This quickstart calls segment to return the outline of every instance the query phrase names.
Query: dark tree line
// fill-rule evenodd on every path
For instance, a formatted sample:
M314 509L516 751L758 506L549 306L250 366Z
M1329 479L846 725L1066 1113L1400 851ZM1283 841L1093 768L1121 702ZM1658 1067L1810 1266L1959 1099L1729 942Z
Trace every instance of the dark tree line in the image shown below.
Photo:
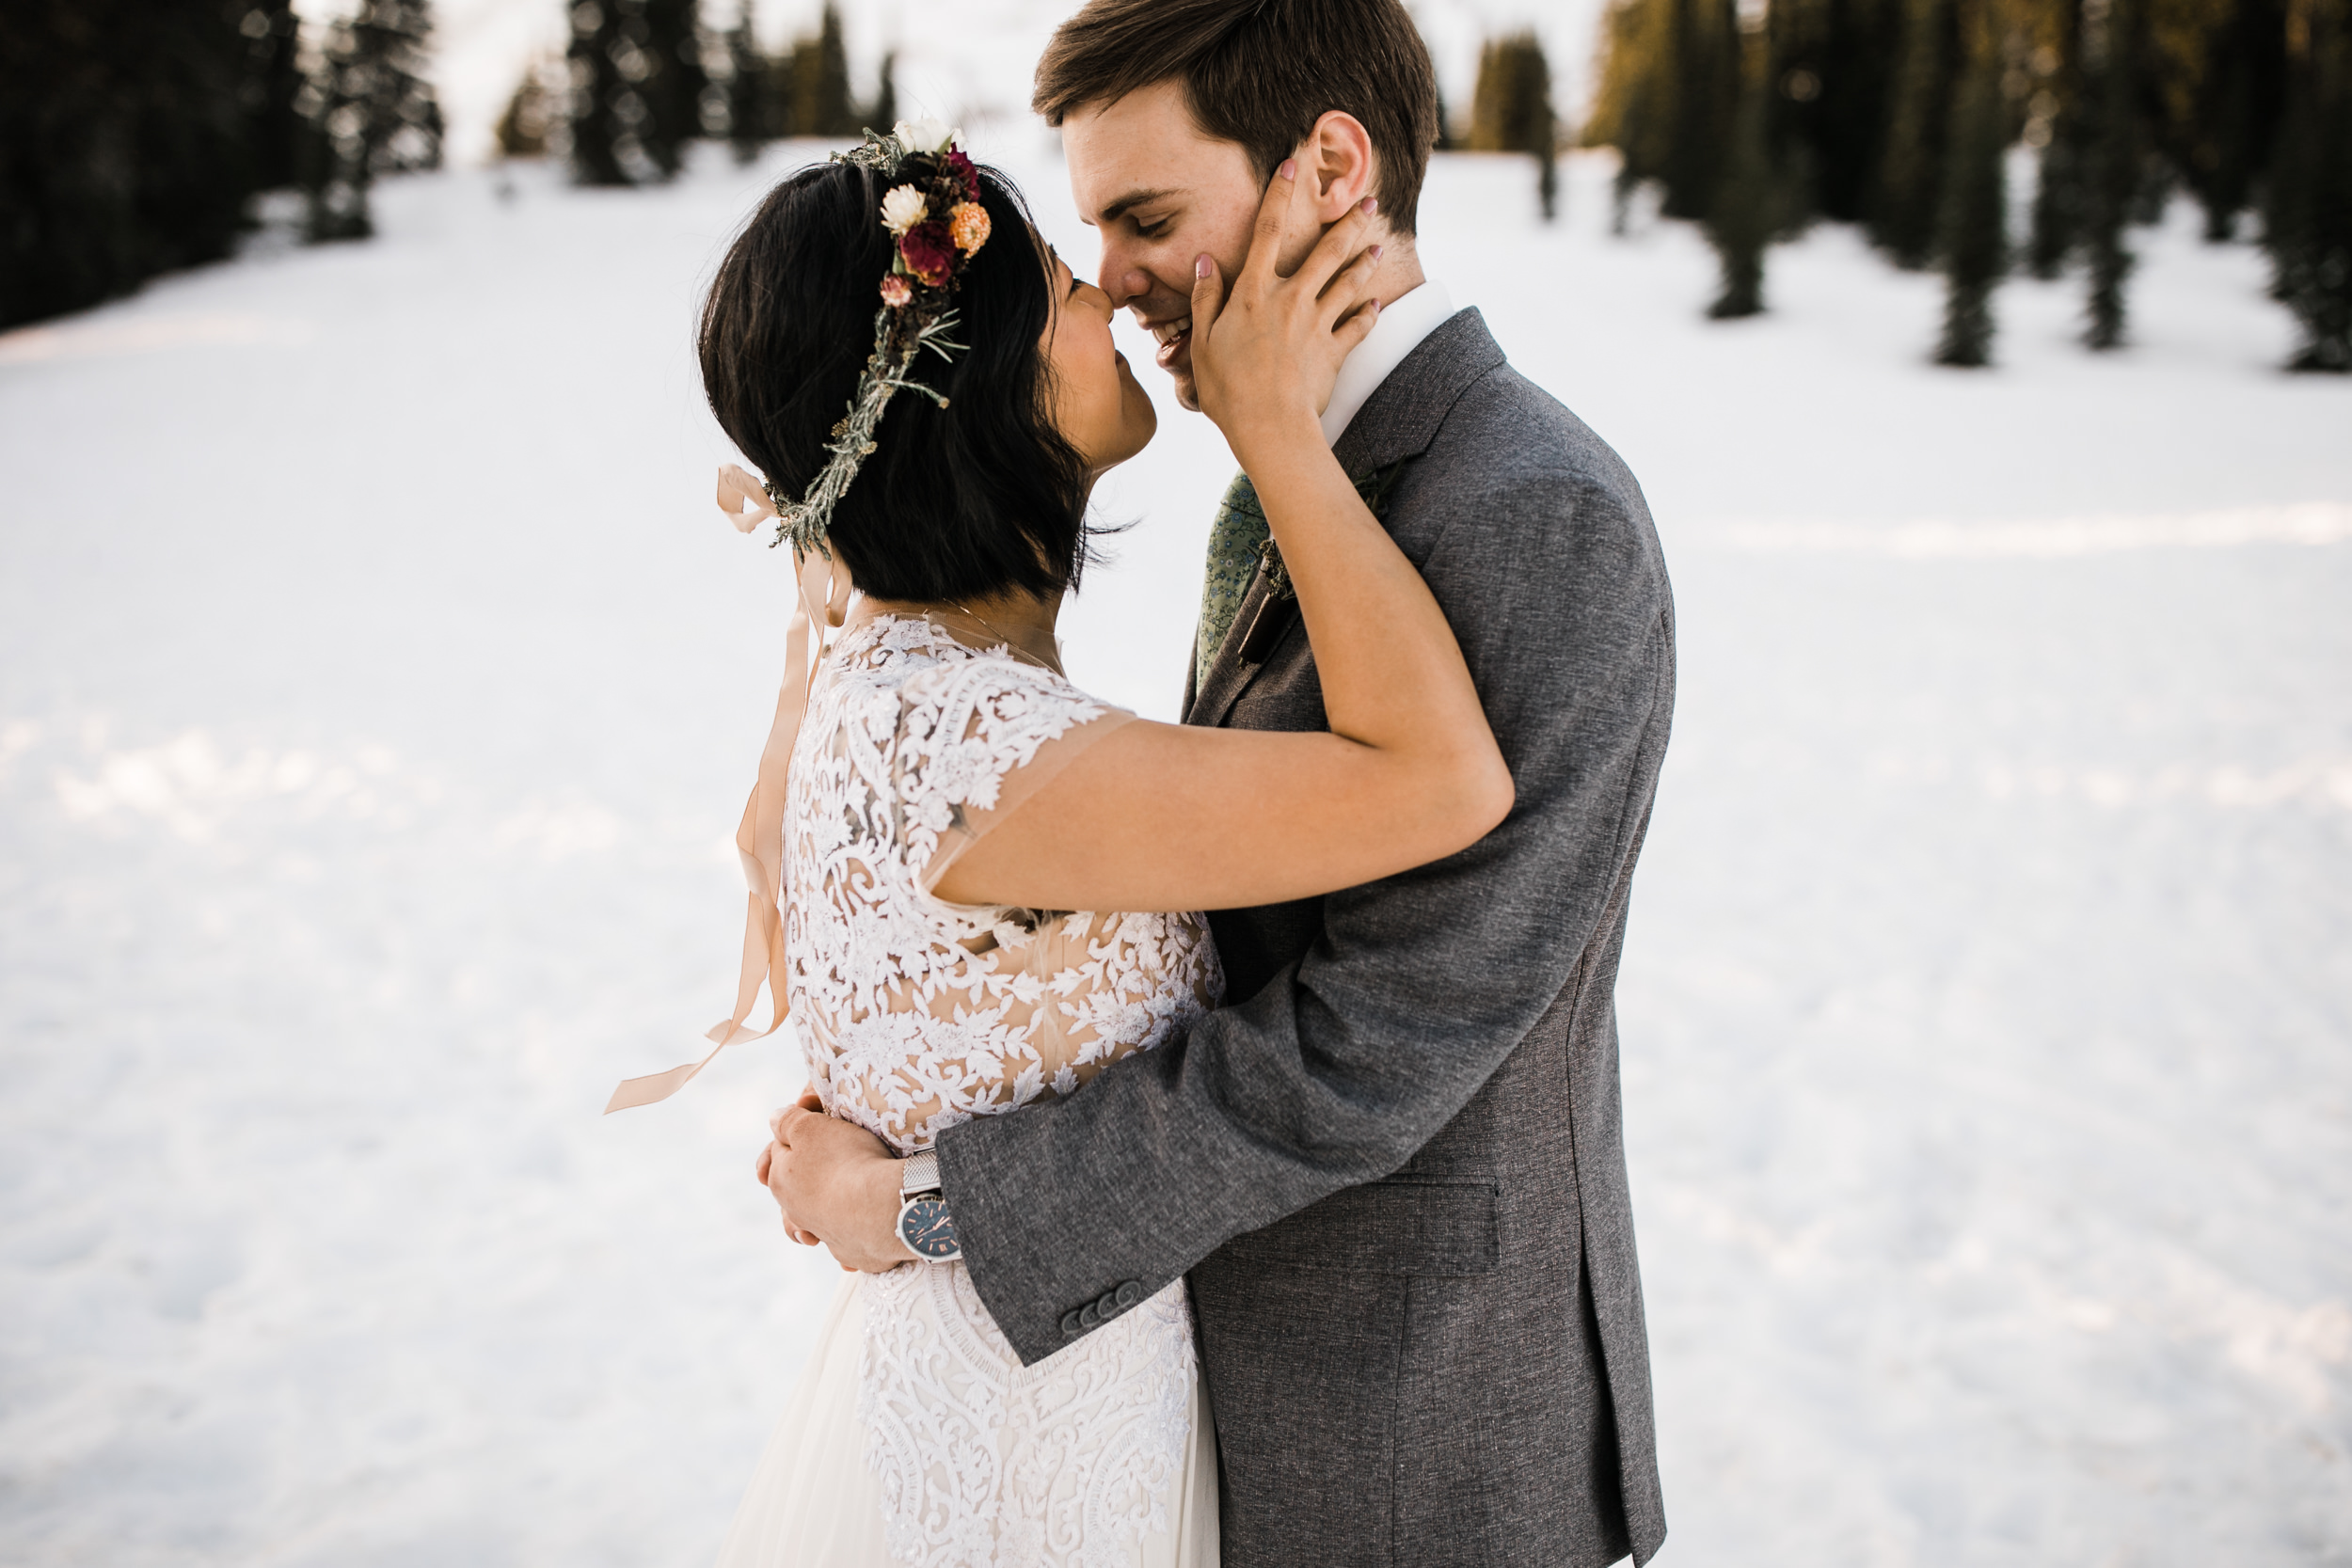
M440 118L414 68L428 25L425 0L367 0L326 44L313 75L306 71L292 0L14 0L0 8L0 326L79 309L131 291L156 273L225 258L250 223L251 198L260 191L303 183L311 188L315 237L366 232L365 185L376 173L438 162Z
M702 25L697 0L582 0L573 8L562 144L579 182L593 185L631 185L665 182L680 169L689 143L700 137L724 135L741 162L751 162L767 143L784 136L853 136L868 126L886 128L897 119L893 62L885 56L875 97L861 103L852 90L839 13L828 4L817 29L771 56L757 42L749 0L725 33L714 36ZM544 79L534 71L521 83L500 128L501 146L512 156L547 152L554 121Z
M1602 85L1585 141L1619 149L1621 204L1644 185L1658 189L1663 214L1702 223L1723 263L1717 315L1760 310L1767 247L1818 219L1857 224L1895 265L1943 271L1948 298L1937 359L1955 366L1988 363L1994 336L1993 292L2015 261L2045 278L2078 266L2085 279L2085 343L2105 350L2126 341L2134 226L2155 221L2175 190L2200 201L2209 239L2232 239L2246 213L2258 211L2278 293L2305 330L2297 368L2352 368L2352 0L1772 0L1750 8L1730 0L1619 0L1608 16ZM2028 230L2016 245L2007 230L2006 150L2021 142L2038 153Z

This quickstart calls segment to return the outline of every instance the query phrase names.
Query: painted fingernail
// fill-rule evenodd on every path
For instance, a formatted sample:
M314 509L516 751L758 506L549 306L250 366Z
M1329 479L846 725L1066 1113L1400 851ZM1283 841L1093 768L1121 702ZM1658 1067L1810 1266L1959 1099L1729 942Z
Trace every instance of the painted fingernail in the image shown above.
M1378 204L1375 198L1366 198L1361 204L1361 211L1368 215L1376 213Z
M1376 263L1383 254L1383 246L1374 245L1369 248L1369 255Z
M1295 159L1285 159L1279 166L1278 172L1282 179L1289 180L1295 178Z
M1212 262L1210 256L1205 252L1197 257L1195 266L1196 277L1204 279L1210 276Z

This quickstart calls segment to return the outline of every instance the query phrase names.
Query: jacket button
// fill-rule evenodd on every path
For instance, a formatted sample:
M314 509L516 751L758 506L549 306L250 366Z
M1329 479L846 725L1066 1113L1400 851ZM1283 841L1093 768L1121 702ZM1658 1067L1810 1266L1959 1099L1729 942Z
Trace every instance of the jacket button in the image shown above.
M1120 1284L1115 1292L1116 1303L1120 1309L1131 1308L1144 1297L1139 1281L1130 1280Z
M1101 1321L1098 1304L1090 1303L1078 1311L1077 1316L1081 1328L1091 1329L1097 1326Z
M1106 1291L1104 1294L1093 1306L1100 1319L1105 1322L1119 1314L1120 1305L1114 1291Z
M1083 1328L1080 1312L1073 1309L1065 1314L1060 1321L1061 1328L1066 1337L1074 1337L1080 1334Z

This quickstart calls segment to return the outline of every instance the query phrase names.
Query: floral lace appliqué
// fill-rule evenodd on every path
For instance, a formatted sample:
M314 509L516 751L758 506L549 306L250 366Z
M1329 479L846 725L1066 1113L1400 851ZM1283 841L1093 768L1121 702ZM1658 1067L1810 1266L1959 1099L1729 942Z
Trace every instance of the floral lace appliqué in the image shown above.
M796 747L787 816L787 986L812 1079L828 1109L911 1153L954 1123L1072 1092L1113 1059L1163 1043L1217 1002L1223 977L1199 914L1053 911L950 905L923 891L920 874L949 838L1003 800L1009 782L1050 746L1110 711L1053 673L959 642L923 620L885 616L849 630L829 657ZM914 1264L865 1279L866 1333L859 1401L895 1560L913 1568L1123 1565L1145 1531L1167 1528L1168 1494L1184 1458L1194 1363L1189 1310L1181 1281L1033 1368L1023 1368L959 1264Z

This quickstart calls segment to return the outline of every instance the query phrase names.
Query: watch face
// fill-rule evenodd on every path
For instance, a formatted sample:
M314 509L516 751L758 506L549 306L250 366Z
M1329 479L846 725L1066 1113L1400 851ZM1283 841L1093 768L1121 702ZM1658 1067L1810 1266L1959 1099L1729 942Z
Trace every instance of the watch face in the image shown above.
M934 1261L949 1260L960 1257L961 1249L953 1220L944 1200L935 1195L914 1198L905 1206L898 1220L898 1233L907 1245L920 1257Z

